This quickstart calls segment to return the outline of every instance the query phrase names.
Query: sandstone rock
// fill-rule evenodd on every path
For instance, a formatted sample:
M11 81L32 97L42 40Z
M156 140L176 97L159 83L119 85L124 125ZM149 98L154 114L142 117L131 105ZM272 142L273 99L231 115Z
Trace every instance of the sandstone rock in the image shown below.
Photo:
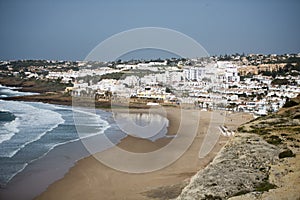
M188 186L184 188L181 194L176 200L201 199L226 199L233 196L255 191L259 184L264 184L268 179L268 173L271 164L273 164L278 157L279 152L279 148L268 143L258 136L254 134L244 133L246 134L239 134L226 145L224 147L218 155L208 167L198 172L191 180Z

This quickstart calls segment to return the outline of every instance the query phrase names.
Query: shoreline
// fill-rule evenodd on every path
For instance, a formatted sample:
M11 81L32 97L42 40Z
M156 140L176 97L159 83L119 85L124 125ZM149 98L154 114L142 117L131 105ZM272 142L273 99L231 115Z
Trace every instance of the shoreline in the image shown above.
M228 138L221 136L219 140L210 153L203 159L198 158L199 149L205 135L204 133L208 122L204 120L203 124L200 128L194 141L185 154L172 164L160 170L148 173L137 174L133 174L117 171L108 167L96 160L93 156L89 156L80 160L67 172L63 178L53 183L41 194L34 199L80 199L84 198L93 199L118 199L126 197L126 199L151 199L151 196L161 195L162 191L167 189L173 198L180 194L181 189L178 189L179 185L185 186L187 180L198 171L209 164L228 140ZM154 142L129 136L127 136L115 147L105 150L108 154L113 153L114 149L118 147L130 152L143 153L150 152L162 147L167 144L170 140L169 138L160 139ZM180 109L172 108L168 108L168 118L170 122L168 130L168 134L174 134L178 128L178 119L176 113ZM233 121L227 120L230 126L237 126L236 121L241 119L241 112L236 115L232 115ZM207 119L209 112L202 112L203 117ZM199 110L191 110L191 112L199 113ZM164 194L164 196L170 197L169 194ZM137 113L142 110L136 110Z
M80 141L73 142L58 146L53 149L43 157L29 164L24 170L13 177L10 181L5 187L0 189L0 199L21 199L28 200L32 199L39 194L45 190L50 184L64 176L72 166L74 166L77 161L89 155L83 148Z
M62 193L61 186L66 191L74 192L74 188L65 188L65 185L76 187L85 185L90 182L90 178L95 179L93 172L87 174L88 179L80 179L84 170L94 169L98 173L96 177L102 178L109 183L116 182L116 187L113 183L109 189L108 185L97 181L94 187L98 185L102 190L101 194L105 194L104 199L117 199L127 197L130 199L150 199L154 196L166 196L169 198L168 194L162 194L166 188L171 193L175 194L174 198L180 194L181 190L187 183L186 181L201 169L207 166L214 158L228 140L228 137L221 136L211 152L204 159L198 159L198 151L203 141L205 130L209 124L208 120L210 112L205 112L198 110L190 109L189 112L201 113L205 116L203 122L197 132L197 136L188 150L186 155L184 155L175 162L163 169L154 172L143 174L130 174L121 172L111 169L95 160L95 158L91 155L84 156L72 163L62 175L58 177L45 187L38 192L39 194L35 199L44 199L61 198ZM154 151L168 144L173 139L165 137L152 142L148 140L136 138L128 136L121 140L117 147L130 152L143 153ZM65 97L58 93L54 94L46 94L6 98L1 98L4 100L11 100L41 102L62 105L72 105L72 99ZM167 111L167 117L170 123L169 124L167 135L174 135L178 130L180 119L178 116L180 109L176 107L168 107L164 107ZM246 113L233 113L230 120L228 118L226 123L231 130L235 129L241 124L250 120L252 118ZM138 113L148 112L150 106L140 105L129 107L129 112ZM100 193L87 194L83 188L78 188L77 192L82 191L85 196L79 195L77 199L95 197ZM111 112L111 109L104 103L96 108ZM55 154L56 150L59 151L60 147L66 147L63 145L55 148L47 154ZM65 193L64 199L74 199L74 195ZM77 177L83 183L76 183L73 177ZM139 192L134 192L129 188L139 188ZM129 181L128 186L120 183ZM29 172L32 174L28 177L34 176L35 172ZM108 178L106 174L110 174L113 178ZM91 190L93 186L89 186L86 190ZM105 151L113 151L113 147ZM30 190L22 191L30 194ZM249 117L248 119L244 119L244 115ZM147 180L140 183L140 179ZM118 196L115 192L120 191ZM194 121L189 123L199 123ZM21 178L26 179L26 175ZM189 129L188 125L184 128Z

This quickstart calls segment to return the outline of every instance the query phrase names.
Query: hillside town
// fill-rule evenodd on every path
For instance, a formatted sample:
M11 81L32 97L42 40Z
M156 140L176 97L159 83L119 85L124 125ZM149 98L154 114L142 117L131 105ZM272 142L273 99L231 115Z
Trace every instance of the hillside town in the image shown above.
M43 80L66 84L65 93L74 97L86 96L95 98L96 101L109 101L113 100L121 102L125 100L152 105L191 105L204 110L213 110L224 109L236 112L250 112L259 116L278 111L288 99L296 97L300 92L300 54L270 55L262 55L254 54L244 55L234 54L236 55L214 56L208 58L188 59L183 58L161 59L148 61L140 60L105 62L79 61L74 62L62 61L37 61L33 60L21 61L0 61L0 75L4 77L10 76L22 79Z

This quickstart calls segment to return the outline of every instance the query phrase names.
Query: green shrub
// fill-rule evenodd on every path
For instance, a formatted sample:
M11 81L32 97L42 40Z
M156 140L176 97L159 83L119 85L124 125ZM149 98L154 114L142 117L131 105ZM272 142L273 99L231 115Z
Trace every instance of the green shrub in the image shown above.
M255 190L260 192L269 191L271 189L277 188L276 187L276 185L272 184L267 181L260 183L255 189Z
M246 190L242 190L238 192L233 195L234 196L238 196L246 194L250 192L251 191Z
M243 126L241 126L236 129L240 132L246 132L245 127Z
M292 151L288 149L289 150L286 150L280 153L279 156L280 160L282 158L291 157L295 157L295 155Z
M300 119L300 114L296 115L292 118L295 119Z
M208 200L222 200L222 198L218 196L209 195L205 195L205 199Z
M298 105L298 103L292 100L290 100L286 102L283 106L285 108L293 107L294 106Z
M281 144L282 140L277 136L275 135L273 135L269 137L265 140L270 144L276 145Z

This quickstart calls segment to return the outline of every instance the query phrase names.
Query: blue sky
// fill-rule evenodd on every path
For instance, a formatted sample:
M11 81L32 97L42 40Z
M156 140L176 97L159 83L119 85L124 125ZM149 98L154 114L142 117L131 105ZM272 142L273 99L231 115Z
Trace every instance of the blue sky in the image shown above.
M179 31L191 37L201 44L211 55L237 53L260 53L265 54L300 53L300 1L296 0L187 0L178 1L174 0L88 0L84 1L74 0L0 0L0 60L19 59L43 59L66 60L83 60L92 49L102 41L115 34L129 29L141 27L160 27L172 29Z

